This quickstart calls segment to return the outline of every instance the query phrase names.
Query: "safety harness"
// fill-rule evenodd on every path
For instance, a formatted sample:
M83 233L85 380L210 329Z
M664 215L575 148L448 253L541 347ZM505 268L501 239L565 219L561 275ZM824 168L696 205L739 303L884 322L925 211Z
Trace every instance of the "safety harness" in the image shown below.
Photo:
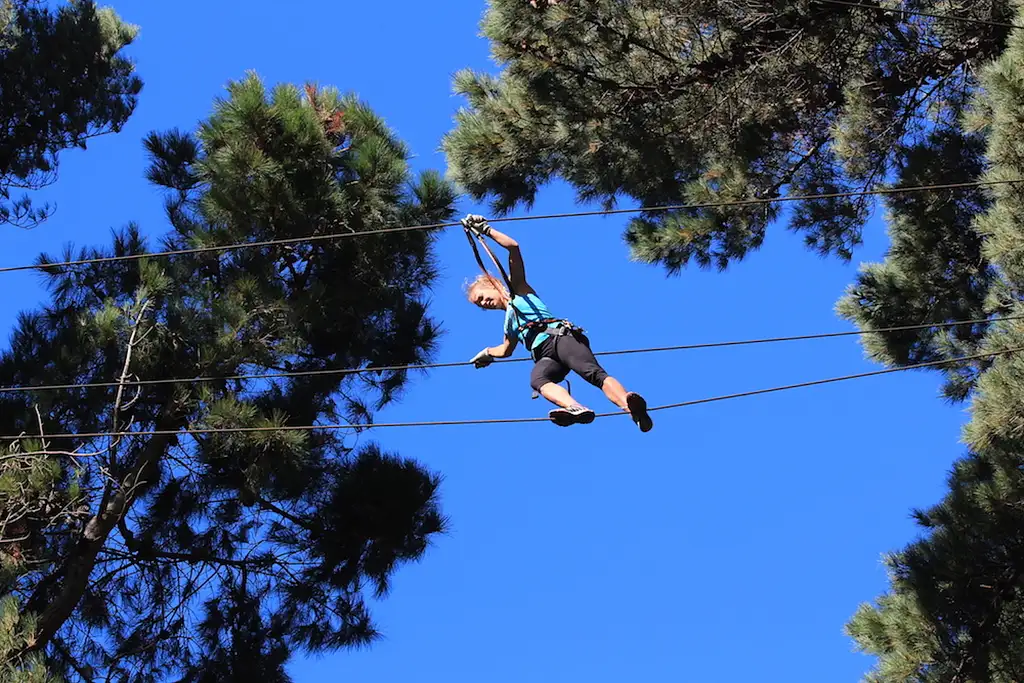
M575 325L570 320L555 318L546 318L522 322L517 328L517 333L521 335L528 350L533 354L533 343L539 335L545 333L556 337L577 334L585 331L581 328ZM513 311L517 319L521 319L520 312L513 305Z

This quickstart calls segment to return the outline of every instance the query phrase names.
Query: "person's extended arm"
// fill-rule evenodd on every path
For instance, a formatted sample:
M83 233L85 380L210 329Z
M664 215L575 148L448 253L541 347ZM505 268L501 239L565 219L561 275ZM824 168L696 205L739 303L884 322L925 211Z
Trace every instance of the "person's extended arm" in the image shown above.
M502 343L496 346L485 348L471 360L475 367L480 368L485 367L491 363L496 358L506 358L512 355L518 343L518 339L506 337Z

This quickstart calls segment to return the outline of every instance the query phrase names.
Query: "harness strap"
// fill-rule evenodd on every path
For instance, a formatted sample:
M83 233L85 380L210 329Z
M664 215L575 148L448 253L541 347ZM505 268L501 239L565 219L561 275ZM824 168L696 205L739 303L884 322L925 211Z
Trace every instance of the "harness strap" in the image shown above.
M518 331L521 332L524 330L533 328L542 325L547 326L557 322L571 327L572 323L568 320L552 318L545 318L543 319L526 321L518 326Z
M532 352L531 348L533 343L540 334L546 333L556 337L574 334L576 332L583 332L582 328L578 327L569 320L549 318L541 320L525 322L519 326L518 331L521 334L525 329L524 342L527 348ZM558 323L558 327L551 326L554 323Z
M511 281L508 275L483 238L478 236L479 242L497 269L505 283L507 288L507 294L511 298L513 289ZM464 230L473 252L476 260L483 273L489 277L493 277L485 265L478 248L468 227Z

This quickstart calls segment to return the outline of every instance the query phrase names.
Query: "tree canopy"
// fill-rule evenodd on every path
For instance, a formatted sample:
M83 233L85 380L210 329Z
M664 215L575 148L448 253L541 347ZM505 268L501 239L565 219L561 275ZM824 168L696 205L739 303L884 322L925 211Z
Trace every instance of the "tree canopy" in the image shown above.
M435 277L431 232L416 231L65 267L43 265L52 297L45 307L22 316L0 364L0 386L100 382L91 388L0 394L0 433L25 435L0 455L0 508L17 511L0 520L1 593L17 599L15 622L10 599L0 605L8 645L27 668L41 653L52 670L74 679L221 681L286 680L283 664L295 651L318 652L367 643L376 636L366 597L386 595L395 567L421 556L445 523L438 502L438 475L364 440L356 445L344 430L267 430L323 424L367 425L376 410L400 396L408 373L384 370L357 375L325 374L321 370L424 362L435 349L439 327L425 312L424 293ZM279 86L269 93L254 75L234 84L195 134L173 131L148 136L149 179L165 190L171 230L160 246L171 249L371 230L401 224L441 222L452 217L454 193L437 173L410 174L407 149L366 104L328 88ZM137 225L116 232L112 246L63 256L144 255L149 249ZM284 371L306 373L292 378L230 379ZM133 386L132 381L182 377L182 382ZM265 431L188 433L201 428L241 428Z
M444 143L453 177L476 199L491 198L498 212L532 202L540 186L558 176L573 186L582 201L596 200L609 205L626 198L647 207L872 190L902 173L914 152L936 128L955 127L977 84L978 67L1002 53L1009 27L967 23L810 0L782 4L760 0L561 0L557 1L491 0L482 28L502 69L499 75L463 71L455 77L455 90L469 101ZM721 269L762 245L768 226L782 215L780 204L699 208L646 214L632 220L625 232L634 258L678 271L691 263ZM787 222L815 252L850 259L859 242L872 199L858 196L794 202ZM1008 1L955 3L944 1L907 4L908 8L1008 23L1013 13ZM960 151L981 154L978 145Z
M42 188L56 181L59 153L70 148L85 148L89 139L120 130L134 110L142 84L124 50L137 35L137 27L124 23L112 9L99 9L89 0L74 0L53 10L32 0L0 0L0 131L0 223L33 228L53 211L51 206L34 207L28 193Z

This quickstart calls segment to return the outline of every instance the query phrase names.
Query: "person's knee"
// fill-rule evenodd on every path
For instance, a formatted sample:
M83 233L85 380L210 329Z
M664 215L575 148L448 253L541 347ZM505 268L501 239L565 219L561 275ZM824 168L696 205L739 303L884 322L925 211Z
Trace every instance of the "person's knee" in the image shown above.
M558 363L550 359L541 359L535 366L530 379L531 388L535 391L540 392L542 387L547 384L552 383L556 384L564 378L564 370Z
M598 388L603 388L604 383L609 377L608 373L597 364L584 368L580 374L587 382Z
M557 389L559 385L553 382L549 381L544 381L533 387L536 392L542 396L546 397L551 393L552 387Z

